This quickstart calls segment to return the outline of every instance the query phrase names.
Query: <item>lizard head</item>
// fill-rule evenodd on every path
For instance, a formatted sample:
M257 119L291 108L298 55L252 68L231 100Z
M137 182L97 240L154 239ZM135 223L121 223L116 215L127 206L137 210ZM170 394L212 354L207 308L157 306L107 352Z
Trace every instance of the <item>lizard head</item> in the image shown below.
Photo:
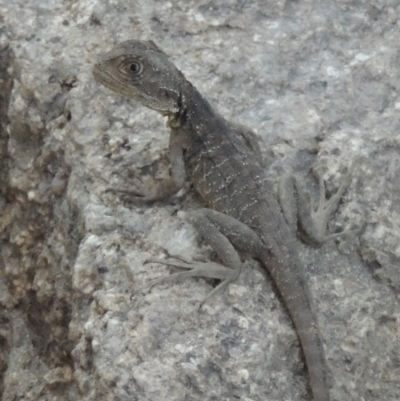
M151 41L144 41L132 40L130 41L122 42L106 54L100 56L93 69L93 73L95 80L110 89L120 94L136 100L148 107L164 114L175 113L179 111L179 107L182 85L185 80L183 75L168 59L167 55L163 52Z

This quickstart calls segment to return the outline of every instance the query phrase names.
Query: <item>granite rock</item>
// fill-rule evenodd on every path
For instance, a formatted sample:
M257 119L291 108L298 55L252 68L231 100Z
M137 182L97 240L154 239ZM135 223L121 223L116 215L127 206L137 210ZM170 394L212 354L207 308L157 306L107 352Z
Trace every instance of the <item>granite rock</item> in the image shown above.
M94 82L90 71L97 56L120 41L134 38L154 40L224 116L253 128L260 137L270 177L276 182L283 172L296 172L315 198L317 194L317 174L324 178L329 195L335 191L353 160L357 165L348 190L329 228L333 232L355 227L358 231L316 249L302 246L301 254L312 291L332 379L331 400L400 400L400 316L399 312L400 270L400 93L400 3L396 1L257 1L253 0L85 1L76 2L0 0L0 389L3 401L20 400L105 400L311 400L307 373L296 333L272 282L255 261L247 260L240 279L199 311L199 304L216 283L198 279L158 286L131 296L149 280L169 273L168 268L142 263L148 258L173 254L191 258L214 257L185 219L185 212L202 204L189 188L168 202L146 206L131 205L105 190L110 187L128 187L136 179L162 179L168 172L168 133L162 116L113 94Z

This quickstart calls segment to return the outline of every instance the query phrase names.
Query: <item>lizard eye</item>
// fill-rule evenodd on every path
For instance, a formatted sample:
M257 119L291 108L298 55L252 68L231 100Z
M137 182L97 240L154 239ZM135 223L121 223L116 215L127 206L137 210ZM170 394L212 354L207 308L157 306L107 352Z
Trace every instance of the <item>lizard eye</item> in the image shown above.
M127 75L131 76L135 75L136 76L141 74L143 70L143 64L138 61L126 60L121 64L119 68L121 72Z

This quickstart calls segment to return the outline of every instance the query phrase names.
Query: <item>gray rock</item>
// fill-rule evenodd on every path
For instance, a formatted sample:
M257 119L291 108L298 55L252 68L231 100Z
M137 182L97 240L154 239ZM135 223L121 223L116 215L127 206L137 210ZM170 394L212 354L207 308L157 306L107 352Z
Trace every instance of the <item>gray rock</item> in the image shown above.
M395 1L346 2L246 1L199 1L29 2L0 0L0 389L3 400L138 400L310 400L307 374L296 333L269 277L252 261L248 261L239 280L199 311L198 305L215 283L196 279L161 286L130 296L152 278L169 274L167 268L143 263L147 258L173 254L191 258L210 258L212 252L197 240L195 231L184 217L185 211L201 205L190 189L164 204L136 207L105 191L109 187L133 186L134 180L162 179L168 172L168 132L160 115L118 97L96 84L90 72L97 55L119 41L135 38L154 40L224 116L251 127L260 135L271 178L275 180L285 171L296 171L315 197L318 190L313 172L324 177L329 194L335 191L351 162L357 158L357 168L341 206L330 227L332 232L353 227L365 229L331 242L318 249L303 247L302 256L314 297L332 379L331 400L400 400L400 354L399 275L400 241L400 102L399 3Z

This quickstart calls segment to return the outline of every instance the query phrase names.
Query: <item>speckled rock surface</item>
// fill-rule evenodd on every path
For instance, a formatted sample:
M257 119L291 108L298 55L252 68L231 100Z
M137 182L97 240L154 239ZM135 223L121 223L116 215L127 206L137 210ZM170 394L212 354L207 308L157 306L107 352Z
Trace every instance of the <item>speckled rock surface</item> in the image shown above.
M126 204L105 188L127 185L136 177L160 179L168 173L168 132L160 115L112 94L94 82L90 72L97 55L123 39L153 39L224 116L252 127L261 137L270 176L274 181L284 172L295 171L315 196L318 190L313 172L323 176L330 194L336 190L351 161L358 159L352 182L330 227L331 231L366 226L363 232L333 240L317 250L303 246L301 255L314 297L332 379L331 400L400 400L400 323L399 302L400 280L400 135L400 5L398 1L173 1L45 1L29 2L0 0L0 389L3 401L20 400L203 400L311 400L307 373L296 333L270 279L254 261L247 261L240 279L199 311L199 304L215 283L196 279L161 285L132 298L131 293L153 278L168 274L169 270L143 261L169 253L191 258L209 258L213 253L203 244L185 218L185 212L201 204L190 190L161 205L137 206Z

